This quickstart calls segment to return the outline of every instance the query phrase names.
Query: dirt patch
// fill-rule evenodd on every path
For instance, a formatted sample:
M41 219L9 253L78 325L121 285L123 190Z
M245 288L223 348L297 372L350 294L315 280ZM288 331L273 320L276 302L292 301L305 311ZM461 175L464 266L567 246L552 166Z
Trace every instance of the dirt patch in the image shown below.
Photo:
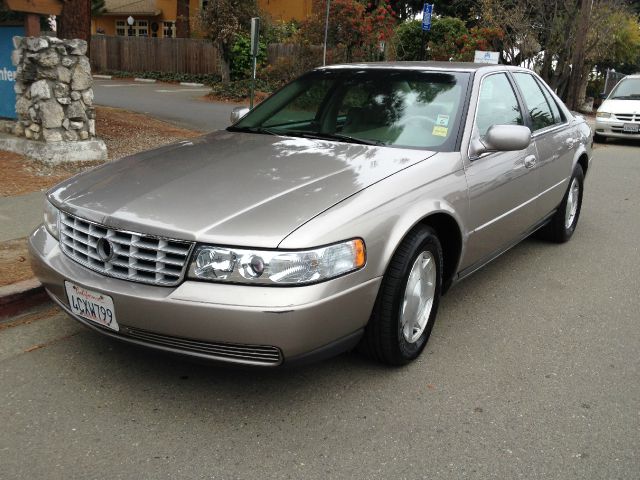
M97 107L96 128L98 135L105 141L110 159L116 159L139 152L182 140L199 136L202 132L176 127L166 122L150 117L146 115L108 107Z
M176 127L170 124L145 115L107 107L97 107L97 132L107 146L110 161L159 146L198 136L200 132ZM44 164L10 152L0 151L0 196L14 196L47 189L76 174L101 164L103 162L77 162L54 166Z
M33 277L28 258L27 247L27 242L26 238L22 238L3 242L0 242L0 270L2 274L0 277L0 286L4 286L24 280L26 280Z

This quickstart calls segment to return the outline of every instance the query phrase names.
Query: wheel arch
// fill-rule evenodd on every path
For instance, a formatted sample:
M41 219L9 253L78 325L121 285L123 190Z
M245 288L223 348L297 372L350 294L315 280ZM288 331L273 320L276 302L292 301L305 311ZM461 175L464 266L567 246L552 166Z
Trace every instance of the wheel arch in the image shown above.
M463 242L461 229L455 218L449 214L444 212L436 212L428 215L420 220L419 224L433 228L441 244L443 255L443 285L442 290L444 294L452 284L455 278L462 253L462 246Z
M586 178L588 167L589 169L589 159L587 153L583 151L583 152L579 154L576 164L580 165L583 171L583 174Z
M394 243L393 251L387 257L385 271L395 251L405 238L418 226L427 226L433 229L441 244L443 255L443 286L442 290L444 294L453 283L455 279L463 252L463 230L459 221L453 211L443 210L433 211L417 219L406 228L403 228L403 233L398 236L398 241Z

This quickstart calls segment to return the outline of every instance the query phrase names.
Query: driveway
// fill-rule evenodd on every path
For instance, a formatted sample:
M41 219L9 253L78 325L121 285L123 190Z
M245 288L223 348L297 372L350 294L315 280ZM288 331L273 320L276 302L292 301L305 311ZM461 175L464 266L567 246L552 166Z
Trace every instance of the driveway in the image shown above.
M0 462L3 478L94 479L166 478L196 479L239 478L341 479L345 478L514 479L633 479L640 473L640 251L639 147L617 143L598 147L587 181L581 221L570 243L556 246L531 238L452 289L443 299L431 340L420 360L404 368L385 368L352 353L300 369L265 370L203 365L110 341L81 327L52 307L0 326Z
M156 118L171 122L181 127L204 131L209 131L226 128L229 124L229 116L232 108L237 105L233 103L213 102L202 99L211 90L206 87L186 87L175 84L157 83L141 83L129 80L114 79L110 80L95 79L94 85L95 103L99 105L121 108L150 115Z

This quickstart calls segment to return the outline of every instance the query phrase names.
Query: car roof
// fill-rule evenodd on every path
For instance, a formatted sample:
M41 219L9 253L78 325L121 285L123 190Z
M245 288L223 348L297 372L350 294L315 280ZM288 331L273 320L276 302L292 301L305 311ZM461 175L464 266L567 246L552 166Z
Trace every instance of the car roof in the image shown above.
M475 63L465 62L427 61L400 61L396 62L371 62L330 65L316 68L316 70L331 69L382 69L425 70L436 70L457 71L472 72L480 70L527 70L520 67L497 64Z

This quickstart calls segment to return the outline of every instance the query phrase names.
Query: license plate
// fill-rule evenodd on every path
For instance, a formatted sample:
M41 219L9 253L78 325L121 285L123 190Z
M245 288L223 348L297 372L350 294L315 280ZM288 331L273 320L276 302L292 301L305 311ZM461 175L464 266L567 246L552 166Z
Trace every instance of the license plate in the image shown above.
M113 330L119 331L119 326L116 320L114 305L111 297L101 293L80 287L70 282L65 282L65 286L70 306L73 313L81 317Z
M623 132L626 133L638 133L640 130L640 124L634 123L627 123L623 124Z

